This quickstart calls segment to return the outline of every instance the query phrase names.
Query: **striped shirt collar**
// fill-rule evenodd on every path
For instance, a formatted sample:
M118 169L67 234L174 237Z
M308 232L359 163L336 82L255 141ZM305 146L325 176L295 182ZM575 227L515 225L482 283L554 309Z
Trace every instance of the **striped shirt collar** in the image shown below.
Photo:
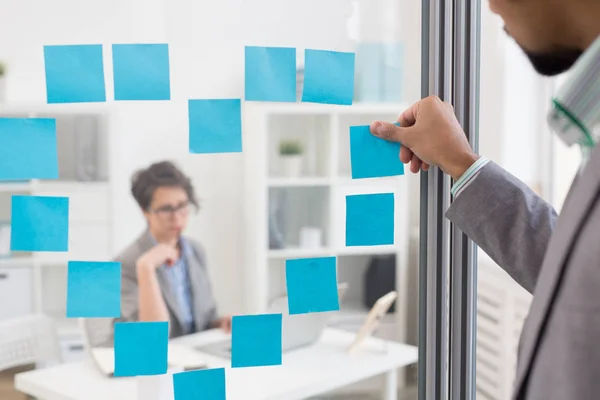
M584 53L575 64L569 77L553 99L553 106L550 111L548 118L549 125L568 147L576 143L581 146L585 158L600 140L600 134L594 131L600 121L600 36Z

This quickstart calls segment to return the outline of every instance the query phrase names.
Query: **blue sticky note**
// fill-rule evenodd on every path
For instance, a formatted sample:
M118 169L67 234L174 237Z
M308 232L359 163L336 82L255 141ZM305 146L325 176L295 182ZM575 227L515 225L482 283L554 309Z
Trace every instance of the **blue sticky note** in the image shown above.
M99 262L69 261L68 266L67 293L67 318L74 318L79 317L86 318L117 318L121 316L121 262Z
M351 105L353 100L354 88L355 54L351 53L307 49L305 52L305 66L304 85L302 99L303 102L323 103L328 104Z
M114 341L115 363L114 376L119 377L165 374L167 370L168 348L168 322L117 322L114 326Z
M387 141L371 134L369 126L352 126L350 129L350 151L352 179L382 177L400 175L404 175L404 165L399 158L400 144L396 142Z
M377 42L364 42L358 44L356 50L355 73L356 79L354 99L361 102L368 102L373 103L382 101L382 93L384 84L383 67L385 60L382 48L382 44Z
M265 47L247 46L245 49L245 101L296 102L296 48Z
M339 311L339 305L336 270L336 257L323 257L321 258L313 258L286 260L286 283L288 295L288 306L290 315L316 312Z
M103 60L102 45L60 45L56 46L44 46L44 55L47 99L47 103L69 103L92 102L102 102L106 101L105 81Z
M114 83L114 100L170 100L170 80L169 51L168 44L113 44L112 48Z
M38 118L0 118L0 180L58 179L58 164L56 130L56 123L54 119Z
M11 251L38 251L61 252L68 251L68 231L69 199L65 197L56 197L13 195L11 206Z
M403 79L405 75L405 69L407 64L405 60L404 53L405 43L401 41L399 42L387 42L382 44L382 48L386 62L382 63L383 74L382 101L389 102L400 102L404 100Z
M352 195L346 196L346 246L360 246L389 245L394 243L394 193L383 193L381 194L370 194Z
M232 356L231 364L232 368L262 366L281 365L282 361L282 314L262 314L260 315L254 315L234 316L232 320L232 348L231 352Z
M241 99L217 99L215 100L189 100L188 106L189 118L189 149L190 153L218 153L241 152L242 148L241 111Z
M195 370L173 374L174 400L226 400L226 389L225 368L216 368L218 369Z

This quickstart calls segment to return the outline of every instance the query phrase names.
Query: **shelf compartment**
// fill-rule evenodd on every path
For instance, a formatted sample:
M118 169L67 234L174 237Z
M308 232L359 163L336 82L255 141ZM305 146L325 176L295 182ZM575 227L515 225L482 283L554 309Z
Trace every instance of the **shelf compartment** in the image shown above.
M315 238L315 243L310 244L310 250L329 246L329 222L328 218L330 191L328 187L293 187L291 188L269 188L269 195L268 226L270 227L269 238L270 250L296 249L300 247L309 247L309 242L302 246L302 231L305 228L320 230L320 240Z
M326 177L331 176L329 160L330 148L330 116L324 115L277 114L268 116L267 149L269 170L268 176L275 178L289 177L293 178L310 177ZM284 158L279 153L279 146L284 141L291 141L299 143L302 148L301 170L298 176L286 171Z
M349 310L354 312L360 310L366 313L370 308L365 305L365 297L367 293L365 289L366 285L367 273L370 263L374 256L368 255L353 255L351 256L339 256L337 260L338 274L338 281L347 283L349 287L341 306L341 311ZM385 264L381 264L381 268L386 268L390 266L395 269L397 264L393 253L387 255ZM379 277L378 283L387 283L382 281L384 275ZM390 291L386 289L382 292L380 297ZM395 281L393 287L389 290L395 290L396 286Z

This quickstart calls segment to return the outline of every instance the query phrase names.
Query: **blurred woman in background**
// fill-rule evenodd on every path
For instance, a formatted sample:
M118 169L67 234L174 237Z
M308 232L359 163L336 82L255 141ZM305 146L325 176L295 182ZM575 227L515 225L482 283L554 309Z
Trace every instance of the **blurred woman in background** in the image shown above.
M171 162L163 161L151 165L147 168L136 172L132 178L131 191L147 222L147 229L129 246L115 258L122 264L121 305L121 317L113 322L132 321L169 321L170 338L214 328L221 328L227 332L231 331L231 317L218 317L207 270L205 253L200 243L182 235L189 221L189 214L192 207L198 210L198 203L190 179Z

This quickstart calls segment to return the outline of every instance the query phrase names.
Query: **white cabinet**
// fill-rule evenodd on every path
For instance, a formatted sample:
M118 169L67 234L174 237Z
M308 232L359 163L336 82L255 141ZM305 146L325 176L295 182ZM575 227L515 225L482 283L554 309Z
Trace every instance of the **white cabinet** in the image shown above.
M32 268L24 265L18 265L14 267L0 267L0 320L5 319L22 316L32 313L34 309L33 298L33 289Z
M62 335L59 342L59 348L61 356L62 361L66 363L69 362L75 362L83 360L85 357L85 352L84 341L81 335Z

